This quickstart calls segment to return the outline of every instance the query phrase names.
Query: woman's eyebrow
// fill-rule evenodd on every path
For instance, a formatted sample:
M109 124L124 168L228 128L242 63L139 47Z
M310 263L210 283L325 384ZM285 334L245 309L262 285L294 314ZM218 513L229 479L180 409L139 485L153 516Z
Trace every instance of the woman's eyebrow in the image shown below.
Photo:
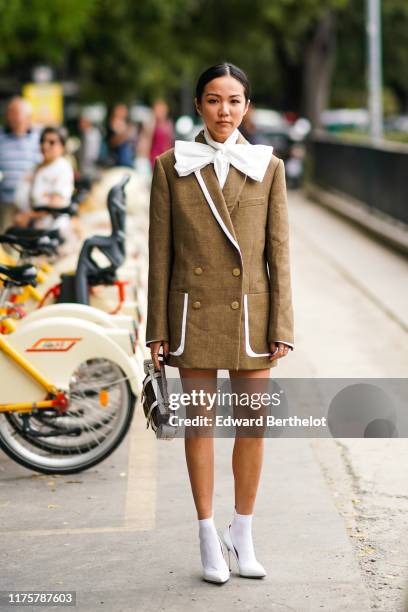
M214 96L221 97L221 94L214 93L210 92L207 92L206 96ZM230 94L229 98L230 97L238 97L242 95L243 94L237 93L235 94Z

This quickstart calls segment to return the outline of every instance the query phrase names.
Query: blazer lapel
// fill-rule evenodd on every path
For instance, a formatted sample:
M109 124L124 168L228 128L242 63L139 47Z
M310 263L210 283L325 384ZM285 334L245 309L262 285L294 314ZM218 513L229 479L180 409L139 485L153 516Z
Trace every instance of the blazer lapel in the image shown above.
M222 193L228 210L230 214L231 214L237 203L238 199L245 184L247 176L235 168L234 166L230 165L229 172L226 181L222 190Z
M223 193L214 170L213 164L209 164L202 169L201 172L202 177L221 219L236 242L237 240L231 219ZM224 230L221 224L220 227Z
M201 174L219 214L235 241L237 240L234 228L230 215L237 202L246 180L246 175L241 172L231 165L229 171L226 181L222 190L215 172L213 164L209 164L201 170ZM201 131L194 140L206 144L203 131ZM238 144L248 144L245 138L240 133L237 142Z
M224 197L229 211L231 213L235 207L246 181L247 176L235 168L231 164L228 175L222 191ZM236 144L249 144L240 132Z

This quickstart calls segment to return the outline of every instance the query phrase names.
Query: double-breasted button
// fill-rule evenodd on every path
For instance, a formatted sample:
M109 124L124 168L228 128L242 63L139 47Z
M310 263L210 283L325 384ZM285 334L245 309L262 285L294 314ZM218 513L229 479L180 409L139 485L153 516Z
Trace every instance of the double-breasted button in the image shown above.
M194 269L194 273L197 275L201 275L203 271L204 270L200 267L197 267Z
M241 272L240 268L233 268L232 273L235 276L240 276Z
M231 304L231 308L235 310L239 308L239 302L237 301L233 301Z
M195 301L193 304L193 308L195 309L199 309L201 306L201 302L199 301Z

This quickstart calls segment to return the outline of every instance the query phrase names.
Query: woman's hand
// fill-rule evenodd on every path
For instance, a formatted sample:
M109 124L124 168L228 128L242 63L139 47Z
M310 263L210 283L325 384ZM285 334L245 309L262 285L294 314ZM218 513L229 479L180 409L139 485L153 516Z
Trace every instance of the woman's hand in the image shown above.
M283 343L279 342L275 343L270 343L270 350L272 354L269 358L270 361L281 358L287 355L290 349L291 348L287 345Z
M154 364L155 371L160 371L160 362L158 357L159 353L160 347L163 346L163 351L164 359L166 362L169 352L169 343L164 341L157 341L149 343L149 347L151 351L151 357Z
M15 214L15 215L13 219L13 225L23 228L27 227L31 217L31 213L26 211L20 211Z

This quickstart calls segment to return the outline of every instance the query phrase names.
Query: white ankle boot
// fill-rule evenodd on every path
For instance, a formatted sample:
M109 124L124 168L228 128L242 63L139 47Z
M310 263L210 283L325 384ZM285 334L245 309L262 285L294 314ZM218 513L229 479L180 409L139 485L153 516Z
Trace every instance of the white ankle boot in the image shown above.
M239 574L244 577L253 578L262 578L267 575L264 568L256 559L253 545L251 529L252 525L252 515L240 515L234 509L234 517L232 522L223 534L223 540L228 550L229 568L231 571L231 554L235 559L238 566Z
M200 551L203 570L203 578L205 581L223 584L230 578L230 572L225 560L222 542L216 530L213 517L209 517L211 518L199 520L199 529Z

